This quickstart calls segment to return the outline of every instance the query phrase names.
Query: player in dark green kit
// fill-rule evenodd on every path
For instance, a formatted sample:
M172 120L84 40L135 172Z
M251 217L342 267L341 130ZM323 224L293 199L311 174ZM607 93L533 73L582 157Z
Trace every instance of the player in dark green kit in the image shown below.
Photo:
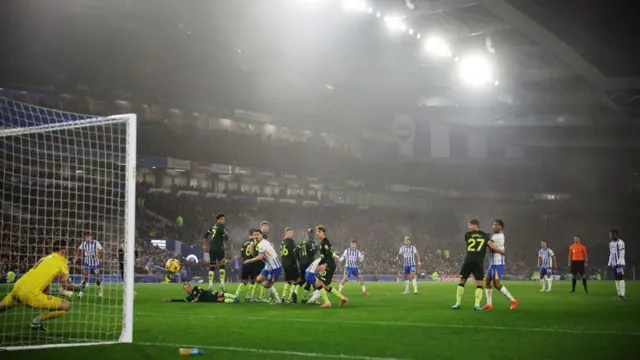
M199 302L228 303L239 303L239 298L232 294L221 292L214 292L210 290L205 290L201 289L197 286L193 287L188 283L183 284L183 290L187 293L187 297L182 299L170 299L168 298L164 299L164 302L180 302L195 303Z
M335 255L330 242L326 235L326 228L323 226L316 226L316 234L320 241L320 255L321 257L319 275L317 278L315 286L316 290L320 291L321 296L323 300L323 305L320 307L331 307L331 303L328 299L327 292L332 294L340 299L340 306L342 306L348 302L348 298L336 291L332 291L331 282L336 269Z
M208 230L203 234L203 250L209 253L210 261L210 269L208 274L209 284L209 290L213 290L213 284L216 267L218 270L221 290L225 292L225 266L226 260L225 255L224 242L228 240L228 237L225 229L226 219L225 214L218 214L216 217L216 223Z
M299 278L299 272L295 252L296 247L295 242L293 239L294 233L293 229L288 226L285 230L285 239L282 240L280 250L282 263L285 274L285 283L282 296L282 302L290 301L297 302L297 294L299 287L296 283Z
M235 294L238 298L242 291L250 280L252 286L255 284L255 280L257 276L255 272L256 267L255 264L243 264L241 272L241 282L238 287ZM256 233L255 229L249 229L249 239L242 244L241 251L241 258L242 262L249 259L255 257L251 249L252 245L255 250L255 243ZM249 293L245 298L246 302L250 300Z
M482 311L481 303L483 291L484 267L484 260L487 248L489 248L494 252L504 255L504 251L495 246L489 234L479 230L479 220L473 219L468 222L468 231L465 235L465 241L467 249L467 254L461 269L460 276L460 281L457 288L456 299L456 304L451 307L455 310L460 309L465 284L470 275L474 276L476 284L474 310Z
M295 250L295 254L299 264L299 273L300 277L298 280L298 285L302 287L305 283L304 276L306 270L311 264L315 260L317 252L317 246L315 242L315 228L308 228L307 239L302 241Z

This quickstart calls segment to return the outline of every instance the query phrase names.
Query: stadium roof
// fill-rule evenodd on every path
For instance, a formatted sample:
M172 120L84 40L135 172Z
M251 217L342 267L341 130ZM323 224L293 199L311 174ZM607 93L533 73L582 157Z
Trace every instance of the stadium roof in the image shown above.
M357 119L390 118L390 114L405 112L431 112L473 122L476 117L488 117L500 123L506 118L564 119L571 117L617 119L632 113L635 93L640 87L639 53L630 51L638 25L624 13L635 14L628 1L610 0L605 7L574 0L369 0L365 3L375 11L371 14L342 11L338 0L220 0L214 1L124 0L109 2L86 0L59 0L54 3L28 2L2 5L0 31L9 36L10 55L0 60L8 71L2 78L41 81L53 73L51 83L86 86L96 92L162 98L180 104L203 104L212 108L236 108L283 115L311 122L320 120L344 124L346 118L361 126ZM453 59L435 59L425 54L424 39L433 34L447 38L456 58L470 52L495 52L491 57L496 62L498 86L470 90L459 81ZM375 15L379 12L384 16L400 16L413 33L390 33ZM19 23L26 17L32 19L26 27Z

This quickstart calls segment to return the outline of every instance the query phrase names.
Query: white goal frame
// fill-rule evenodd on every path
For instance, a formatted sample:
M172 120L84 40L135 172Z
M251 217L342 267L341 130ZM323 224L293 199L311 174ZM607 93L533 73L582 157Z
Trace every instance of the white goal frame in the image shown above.
M123 327L118 341L93 342L50 344L0 347L0 351L6 351L69 347L129 343L133 343L133 323L135 267L135 238L136 182L137 114L122 114L105 117L100 117L29 127L17 127L0 129L0 141L9 136L16 136L60 130L74 129L95 126L121 123L125 123L126 129L126 148L125 181L126 186L125 199L125 219L124 223L125 229L125 255L123 307Z

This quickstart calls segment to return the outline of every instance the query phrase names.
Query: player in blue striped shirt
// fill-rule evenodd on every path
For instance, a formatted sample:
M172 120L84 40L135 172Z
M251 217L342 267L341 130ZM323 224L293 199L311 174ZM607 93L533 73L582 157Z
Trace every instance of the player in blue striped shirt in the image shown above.
M364 283L364 279L359 270L359 263L363 261L364 258L362 253L357 249L357 244L355 240L352 240L350 244L350 248L346 249L343 254L339 259L339 262L346 261L344 275L339 287L339 293L342 293L344 286L348 281L351 276L357 277L360 282L361 287L363 295L368 295L365 284Z
M405 237L404 244L400 249L396 260L402 255L404 260L403 275L404 273L405 290L403 294L409 294L409 283L411 279L413 286L414 290L414 294L418 294L417 286L416 271L416 262L418 267L422 265L416 247L412 243L410 237Z
M540 292L550 292L552 287L553 275L552 267L557 268L557 264L554 252L549 248L546 240L542 240L541 244L541 248L538 252L538 261L539 275L542 288ZM547 286L545 287L545 281Z
M616 230L610 230L610 255L608 265L612 267L613 274L618 296L618 300L626 300L626 287L624 278L626 265L625 258L625 244L623 240L619 238L619 232Z
M103 248L99 241L93 239L91 232L86 232L84 240L76 251L76 263L82 256L82 281L78 295L78 297L82 297L88 282L89 274L93 274L97 288L99 297L103 297L103 290L101 286L100 273L100 262L103 255Z

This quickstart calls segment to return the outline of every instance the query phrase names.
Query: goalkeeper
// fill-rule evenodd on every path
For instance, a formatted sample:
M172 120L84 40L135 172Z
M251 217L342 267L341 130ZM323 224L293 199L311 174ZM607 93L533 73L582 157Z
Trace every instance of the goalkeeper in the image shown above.
M165 298L164 301L168 303L173 302L182 302L195 303L199 302L228 303L239 303L239 298L233 294L221 292L215 292L211 290L205 290L201 289L197 286L192 287L188 282L183 284L183 290L187 293L187 297L183 299L175 299Z

